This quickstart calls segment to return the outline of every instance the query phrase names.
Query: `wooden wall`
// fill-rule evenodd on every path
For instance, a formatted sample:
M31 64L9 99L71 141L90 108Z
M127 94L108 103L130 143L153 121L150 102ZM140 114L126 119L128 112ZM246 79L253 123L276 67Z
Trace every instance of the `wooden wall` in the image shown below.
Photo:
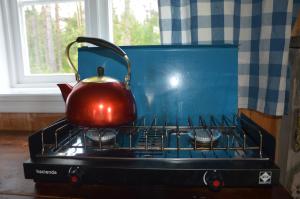
M294 36L299 36L300 34L300 11L297 16L297 18L294 25L292 29L291 35Z
M280 146L280 129L281 125L282 117L271 116L255 111L247 109L240 109L240 113L243 113L258 124L268 132L274 136L276 140L276 147L275 158L275 162L278 162L279 158Z
M45 127L56 120L57 120L64 117L64 113L0 113L0 131L31 131L29 132L35 131L44 127Z
M271 116L255 111L247 109L240 109L240 113L242 113L244 114L254 121L275 137L277 138L279 135L281 121L282 117Z

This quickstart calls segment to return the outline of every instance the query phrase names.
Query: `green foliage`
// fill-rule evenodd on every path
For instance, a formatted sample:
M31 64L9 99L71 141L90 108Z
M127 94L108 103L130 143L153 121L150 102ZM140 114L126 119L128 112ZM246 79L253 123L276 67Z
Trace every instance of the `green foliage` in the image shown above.
M77 37L85 34L83 3L76 3L76 10L72 16L62 17L60 14L63 10L59 8L60 4L58 3L46 5L41 5L26 7L25 12L25 18L26 32L30 70L31 74L64 73L71 73L73 72L68 64L64 54L65 48L69 42L73 41ZM113 32L114 42L118 45L152 45L160 43L160 38L158 26L158 13L154 11L150 11L147 14L147 18L142 22L138 21L132 13L129 4L120 18L119 18L113 9ZM77 49L73 48L71 51L71 59L77 64Z
M31 6L25 10L25 19L28 51L30 70L31 74L50 73L72 73L72 70L68 64L64 54L64 50L68 43L72 41L77 37L81 35L84 35L85 31L84 23L82 21L83 16L78 16L83 14L82 10L83 4L81 3L77 3L77 11L74 12L73 16L63 18L59 14L59 4L50 4L50 6ZM77 52L75 48L71 52L71 58L76 64L77 60ZM55 10L56 17L51 16L51 9L57 6L58 10ZM54 64L48 60L51 60L50 56L55 60ZM52 53L50 53L51 49L48 48L49 45L53 46ZM51 31L51 34L47 34L47 31ZM48 16L50 20L46 20Z
M143 22L139 22L136 17L132 14L134 10L131 10L130 3L129 1L126 1L127 5L125 10L119 18L114 8L113 11L113 34L114 42L118 45L156 45L160 44L159 24L158 15L157 11L152 10L147 13L147 18Z

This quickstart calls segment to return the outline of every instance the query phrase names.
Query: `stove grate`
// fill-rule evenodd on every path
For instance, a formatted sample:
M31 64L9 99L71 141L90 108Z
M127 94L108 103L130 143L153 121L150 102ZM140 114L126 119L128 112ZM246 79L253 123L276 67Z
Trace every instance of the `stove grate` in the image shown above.
M98 141L92 140L87 137L87 132L91 129L83 127L78 127L68 123L55 129L54 138L54 143L44 143L44 132L42 131L41 141L42 145L41 157L80 158L191 158L195 159L209 158L226 159L231 158L244 159L263 158L262 148L263 138L261 131L254 126L248 131L244 130L240 123L240 118L236 116L230 117L224 115L220 117L211 116L207 118L199 116L198 124L194 125L192 118L188 116L186 125L179 125L177 118L173 125L168 125L168 121L158 122L157 117L153 117L148 124L146 118L141 118L134 124L120 127L115 129L116 135L112 141L108 143L102 143L102 137L107 129L95 129L99 137ZM205 143L198 141L197 132L200 130L207 133ZM214 141L214 131L220 132L220 137Z

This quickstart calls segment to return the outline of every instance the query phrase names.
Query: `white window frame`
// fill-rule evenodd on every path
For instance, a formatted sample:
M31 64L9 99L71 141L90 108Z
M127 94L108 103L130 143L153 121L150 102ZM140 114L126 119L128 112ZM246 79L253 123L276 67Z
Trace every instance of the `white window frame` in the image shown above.
M4 35L6 39L5 43L7 55L9 82L10 88L23 88L46 87L55 87L55 84L59 82L68 82L75 81L74 74L34 74L26 75L25 67L28 62L28 56L26 46L27 45L26 32L24 28L24 17L19 15L22 15L21 5L28 5L37 4L37 2L33 0L19 3L18 0L1 0L0 5L2 10L4 31ZM111 12L111 1L107 0L102 0L98 1L94 0L84 0L85 10L86 36L90 36L99 37L111 41L112 37ZM69 2L73 0L38 0L42 3Z
M30 75L30 77L24 75L23 57L20 44L22 38L20 32L20 24L18 7L17 0L0 0L0 84L0 112L51 113L65 112L65 105L60 92L56 85L59 82L68 82L75 81L74 74L44 75ZM86 36L99 37L112 42L112 9L111 0L84 0L85 10ZM70 0L38 0L42 3L72 1ZM29 0L28 3L34 0Z

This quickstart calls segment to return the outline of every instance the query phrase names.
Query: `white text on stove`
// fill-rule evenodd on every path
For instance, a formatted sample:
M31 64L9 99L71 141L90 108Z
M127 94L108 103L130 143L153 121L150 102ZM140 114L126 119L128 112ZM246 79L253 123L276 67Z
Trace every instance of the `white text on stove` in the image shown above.
M53 170L41 170L37 169L35 170L37 174L41 174L52 175L57 175L57 171Z

